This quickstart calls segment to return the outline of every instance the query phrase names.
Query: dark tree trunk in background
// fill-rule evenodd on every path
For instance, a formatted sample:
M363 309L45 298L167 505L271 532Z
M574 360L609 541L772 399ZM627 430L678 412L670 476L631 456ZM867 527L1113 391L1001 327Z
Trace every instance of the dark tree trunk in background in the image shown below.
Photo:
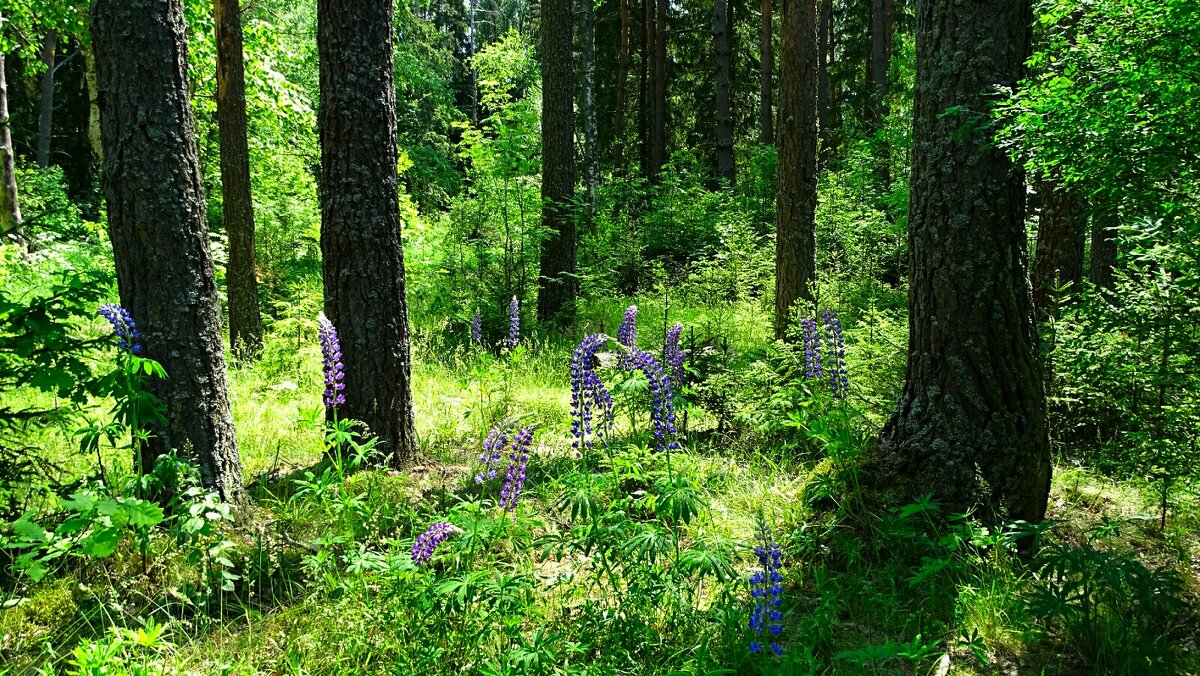
M871 0L870 30L869 89L867 120L873 132L877 133L882 130L885 119L889 113L887 101L890 85L888 72L891 58L893 35L893 0ZM884 187L890 184L890 146L885 140L879 140L876 144L876 174Z
M824 167L833 148L833 122L836 105L836 101L832 95L829 67L832 62L833 46L833 25L832 0L819 0L818 35L818 64L817 68L818 92L818 104L820 152L819 159L820 166Z
M549 236L541 243L537 316L539 321L569 323L573 317L576 294L576 254L575 227L572 205L575 182L574 135L572 33L573 23L570 0L544 0L542 6L542 150L543 164L542 197L543 202L542 219Z
M220 137L220 157L224 221L229 243L229 258L226 273L231 346L235 355L250 358L256 357L262 349L262 325L259 309L255 254L255 226L251 193L248 149L243 46L239 0L213 0L217 60L217 115Z
M50 157L53 128L54 98L54 79L56 68L56 55L58 39L57 31L51 31L44 36L41 54L44 70L40 77L40 91L39 120L36 155L36 160L39 168L47 168L50 164Z
M657 0L655 4L654 29L654 47L652 77L652 93L650 140L650 155L651 177L657 179L659 173L667 161L666 130L667 107L666 98L667 84L666 61L667 45L667 0Z
M1115 287L1114 269L1117 257L1117 244L1114 230L1117 226L1118 220L1116 210L1106 205L1100 205L1093 210L1091 230L1091 259L1089 276L1091 283L1102 289L1111 290Z
M715 70L714 106L715 110L716 144L715 150L717 177L731 185L735 182L735 162L733 148L733 126L731 92L731 79L732 59L729 28L728 0L714 0L712 32Z
M478 70L474 64L473 59L477 51L477 33L476 22L477 0L468 0L468 24L467 57L470 62L470 122L477 127L479 123L479 105Z
M774 143L773 126L772 78L774 65L773 44L773 29L772 0L762 0L761 5L760 85L760 135L759 140L761 144L770 145Z
M640 163L643 176L649 178L653 175L651 131L653 116L651 112L653 95L655 38L654 25L654 12L655 0L643 0L643 26L641 63L638 120L640 148Z
M595 71L595 58L594 9L593 0L579 0L580 34L580 55L582 86L582 108L584 140L583 163L586 206L589 219L596 214L596 190L599 182L598 129L595 99L596 90Z
M1035 258L1032 275L1034 305L1039 317L1046 317L1051 310L1057 288L1067 283L1071 283L1071 292L1077 292L1083 275L1084 242L1087 217L1085 201L1072 192L1064 191L1052 181L1041 181L1038 191L1041 203Z
M788 320L798 301L812 301L816 271L815 250L815 211L817 199L817 61L817 17L816 0L782 0L781 14L780 75L780 122L778 133L775 336L784 339Z
M239 500L243 486L228 397L218 295L207 238L205 207L193 120L189 105L185 27L182 0L96 0L92 5L92 28L105 159L103 181L120 298L143 332L145 355L162 363L168 378L152 382L152 388L165 405L167 425L157 431L140 458L142 471L150 471L156 456L174 448L197 462L204 483L227 500Z
M0 51L0 235L6 235L11 232L18 232L22 221L19 205L14 163L14 155L10 127L5 69L5 55ZM0 13L0 26L4 19Z
M415 457L417 446L413 425L410 346L398 196L395 89L393 75L393 7L391 1L365 3L348 0L319 0L317 8L320 97L318 120L321 150L321 241L324 287L324 311L339 333L345 369L345 403L339 410L339 416L363 421L378 438L394 467L403 467Z
M613 165L617 172L621 172L624 164L625 136L625 123L627 92L627 83L630 60L630 0L620 0L618 55L613 133Z
M919 0L917 7L917 70L909 225L910 273L908 361L905 386L898 407L881 435L882 466L908 478L911 494L933 493L947 513L977 508L979 516L991 524L1012 518L1040 522L1045 514L1051 472L1042 377L1026 262L1025 189L1021 171L991 139L989 113L996 86L1016 86L1030 47L1031 8L1029 2L1010 0Z

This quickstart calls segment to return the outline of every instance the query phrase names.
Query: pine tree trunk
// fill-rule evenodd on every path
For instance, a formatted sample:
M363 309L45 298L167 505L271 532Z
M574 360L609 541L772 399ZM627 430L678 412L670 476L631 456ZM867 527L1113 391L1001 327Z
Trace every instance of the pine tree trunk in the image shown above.
M624 169L625 132L625 121L627 101L627 83L630 60L630 0L620 0L618 55L613 132L613 166L618 173Z
M715 76L714 102L716 135L716 160L717 178L732 186L735 181L735 162L733 148L733 127L731 93L731 79L732 57L729 31L728 0L714 0L712 35L713 41Z
M774 65L773 42L773 29L772 0L762 0L761 5L760 83L760 135L759 142L764 145L774 144L773 125L772 79Z
M1089 278L1092 284L1102 289L1111 290L1115 287L1114 269L1117 257L1117 244L1114 230L1118 224L1117 213L1113 208L1100 204L1093 212L1091 230L1091 257Z
M81 46L85 64L85 77L88 93L89 103L88 126L88 143L91 149L93 160L96 166L102 165L104 157L101 139L100 122L94 53L90 45Z
M22 221L18 197L14 161L14 155L10 127L5 69L5 55L0 51L0 235L6 235L12 232L18 232ZM4 19L0 13L0 26Z
M799 301L812 301L816 271L815 248L815 212L817 197L817 151L818 131L817 68L818 60L816 0L781 0L780 122L778 136L776 266L775 331L776 338L784 338L789 318Z
M44 36L41 54L44 70L40 77L40 89L39 120L36 155L36 160L39 167L43 169L49 167L53 128L54 98L54 79L56 68L56 53L59 34L55 31L50 31Z
M1062 190L1054 181L1042 181L1038 190L1041 203L1035 259L1032 277L1035 307L1038 318L1047 316L1052 307L1057 288L1070 282L1072 292L1077 291L1083 275L1084 241L1087 218L1085 201L1075 194Z
M594 0L579 0L580 30L580 56L582 83L582 106L584 141L583 164L584 174L585 196L588 219L596 214L596 192L599 181L599 168L597 148L598 140L598 127L595 102L596 85L595 70Z
M145 355L162 363L168 378L152 382L152 388L165 405L166 425L158 429L139 459L141 470L150 471L157 456L173 448L197 462L204 484L229 501L239 500L242 492L241 461L237 451L227 389L218 294L208 242L204 198L192 114L189 108L185 24L181 0L95 0L92 5L92 33L105 157L103 182L118 285L122 303L132 314L143 333Z
M363 421L378 438L393 467L402 468L412 461L417 451L411 391L411 364L404 261L398 200L395 86L393 76L393 7L391 1L363 3L352 0L318 0L317 14L320 96L318 117L321 151L321 240L324 286L324 311L339 332L345 370L345 404L339 408L338 416Z
M651 112L653 95L655 38L654 19L655 0L643 0L643 33L640 76L639 109L640 162L643 176L650 179L654 173L652 162L652 132L653 116Z
M1030 47L1031 6L1028 1L992 0L964 3L953 0L921 0L917 7L917 78L914 110L912 188L909 221L910 276L908 361L905 386L897 409L882 433L883 465L911 481L907 489L913 496L931 492L947 513L972 509L990 524L1016 518L1039 523L1045 515L1050 478L1050 462L1043 387L1026 260L1024 216L1025 189L1021 171L992 140L990 112L996 86L1016 86Z
M666 137L666 119L667 115L666 92L666 73L667 63L666 56L667 30L666 26L667 8L667 0L657 0L654 21L654 47L652 77L652 92L650 144L651 177L656 180L667 160Z
M832 95L829 71L833 53L832 33L833 29L832 0L819 0L818 35L818 103L820 152L819 159L820 166L824 167L833 148L833 124L836 102Z
M888 71L892 52L893 0L872 0L870 33L871 49L869 63L869 84L868 111L867 120L873 133L880 131L889 112L887 103L890 87ZM876 173L881 184L886 187L890 184L890 149L887 141L881 140L876 143Z
M243 47L239 0L213 0L217 60L217 115L220 138L220 157L224 221L229 243L229 257L226 274L230 328L230 342L234 355L253 359L260 353L262 346L262 325L259 311L255 253L255 230L249 166Z
M573 90L574 84L572 49L573 20L570 0L544 0L542 6L542 149L543 165L542 198L543 202L542 219L549 236L541 243L537 316L539 321L569 323L573 318L576 293L576 251L574 215L571 206L574 194L575 179Z

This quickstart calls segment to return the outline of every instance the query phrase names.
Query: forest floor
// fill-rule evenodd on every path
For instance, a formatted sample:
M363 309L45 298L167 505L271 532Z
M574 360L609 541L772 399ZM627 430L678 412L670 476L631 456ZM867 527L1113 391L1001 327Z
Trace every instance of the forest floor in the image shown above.
M417 336L412 375L421 454L409 469L348 471L328 461L322 431L299 421L320 402L320 353L310 329L276 330L261 362L231 369L232 402L251 500L213 529L184 538L177 529L153 535L142 550L131 540L106 559L76 558L37 584L5 578L6 610L0 610L0 673L70 670L76 673L711 674L899 673L938 674L1200 673L1200 530L1194 493L1176 492L1163 530L1154 484L1113 479L1061 458L1055 472L1049 518L1055 521L1035 554L1017 552L1006 537L923 503L889 505L861 489L854 461L888 413L868 401L826 402L818 416L759 389L774 378L765 315L749 304L725 309L673 308L673 316L722 341L692 342L695 353L718 350L729 367L690 394L729 407L725 421L699 405L688 406L683 448L669 454L648 452L642 382L617 379L615 443L580 460L570 449L569 342L533 339L513 356L488 356ZM500 420L537 426L524 497L514 512L494 507L499 481L475 484L481 438ZM754 635L747 625L754 605L749 584L760 522L783 550L782 630L778 637ZM439 520L461 529L441 547L431 566L414 567L409 555L415 535ZM78 456L70 433L52 433L37 443L55 453L65 476L93 472L92 458ZM590 307L583 328L614 332L623 306L615 301ZM642 302L642 336L660 336L661 303ZM852 321L848 328L851 371L866 361ZM778 640L784 654L749 652L749 642ZM119 484L121 458L106 457L109 484Z

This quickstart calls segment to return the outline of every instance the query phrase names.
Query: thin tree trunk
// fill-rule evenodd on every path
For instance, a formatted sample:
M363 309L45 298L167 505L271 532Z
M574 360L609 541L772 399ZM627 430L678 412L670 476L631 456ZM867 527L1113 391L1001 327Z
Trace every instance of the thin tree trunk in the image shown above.
M537 316L540 322L568 323L573 319L576 294L576 251L574 215L571 206L574 194L575 178L573 89L574 85L572 50L573 22L571 0L542 0L542 145L543 167L542 194L542 219L548 235L541 243Z
M832 62L833 49L832 34L833 27L832 0L819 0L818 37L818 103L820 152L819 159L820 166L824 167L833 148L833 122L836 102L832 96L829 71L829 67Z
M733 150L733 127L731 93L731 77L732 59L729 30L728 0L714 0L712 32L715 70L714 106L715 110L716 144L715 148L717 177L730 185L734 185L736 168Z
M774 65L773 42L773 29L772 0L762 0L761 5L760 83L760 133L759 142L764 145L774 144L773 125L772 79Z
M85 78L88 90L89 104L88 127L88 142L93 156L93 160L97 166L102 164L104 159L101 134L94 52L89 44L81 47L83 53L85 66Z
M667 161L666 132L667 105L666 100L667 82L667 62L666 58L667 48L667 0L657 0L654 21L654 46L652 80L652 120L650 133L651 153L651 177L657 179L659 173Z
M594 9L593 0L579 0L580 28L580 54L582 85L582 106L584 141L583 164L584 174L585 198L589 220L596 212L596 191L599 183L598 128L595 100L596 87L595 76L595 54Z
M7 87L5 71L5 55L0 51L0 235L19 232L22 220L19 204L15 174L14 157L7 98ZM4 16L0 15L0 26Z
M1115 229L1118 223L1117 212L1111 207L1102 204L1093 210L1091 229L1091 247L1090 282L1099 288L1111 291L1115 286L1114 269L1117 257L1117 246Z
M910 276L908 361L905 386L897 409L881 435L882 468L895 471L909 497L931 492L947 513L973 510L989 524L1020 518L1036 524L1045 516L1051 471L1043 385L1027 266L1024 214L1025 188L1021 171L991 139L989 112L997 86L1016 86L1030 47L1031 7L1028 1L998 0L921 0L917 6L917 78L914 111L912 187L909 221Z
M404 260L398 197L395 83L393 77L393 7L390 1L366 3L349 0L317 0L317 19L320 95L318 117L321 151L321 235L325 313L339 332L345 370L345 403L338 410L339 416L362 421L377 436L393 467L401 468L413 460L417 452L411 390L411 364Z
M150 471L157 456L173 448L197 462L204 484L231 502L242 496L241 461L237 451L227 389L218 295L208 243L204 196L192 115L189 107L185 23L181 0L95 0L92 5L92 36L95 53L103 143L106 149L103 176L109 227L121 300L140 326L145 355L162 363L168 378L153 381L151 387L165 405L166 424L156 430L138 460L141 471ZM131 36L136 36L136 48L131 48Z
M44 70L40 77L40 89L39 122L36 155L36 160L39 168L47 168L50 163L50 156L53 127L54 99L54 79L56 68L56 52L58 40L58 35L56 31L50 31L44 36L41 54Z
M226 274L230 328L230 344L235 355L253 359L260 353L262 346L262 324L259 310L255 252L255 230L248 151L243 46L239 0L214 0L214 23L217 58L217 114L220 137L220 154L224 223L229 242L229 257Z
M868 122L873 133L879 133L889 112L887 102L890 86L888 73L892 49L893 0L871 0L871 10L869 75ZM884 187L890 185L890 148L886 140L879 140L876 144L876 174Z
M477 127L479 123L479 103L478 80L478 70L475 65L473 59L477 51L477 44L478 40L476 22L477 0L468 0L468 33L467 56L470 63L470 118L472 125Z
M1035 259L1032 276L1035 309L1039 318L1047 317L1052 307L1057 287L1070 283L1072 292L1077 291L1083 275L1084 241L1087 217L1085 201L1072 192L1064 191L1053 181L1041 181L1038 191L1041 203Z
M815 211L817 199L818 86L817 69L818 60L816 0L781 0L780 122L778 136L776 266L775 337L785 339L788 322L799 301L812 302L816 272L815 248Z
M652 141L653 115L651 111L653 100L652 92L656 78L654 74L655 66L655 41L654 14L655 0L643 0L643 42L640 85L639 127L641 164L643 177L650 178L654 175Z
M613 164L617 172L622 172L624 161L625 139L625 124L628 70L630 63L630 0L620 0L619 35L618 55L613 133Z

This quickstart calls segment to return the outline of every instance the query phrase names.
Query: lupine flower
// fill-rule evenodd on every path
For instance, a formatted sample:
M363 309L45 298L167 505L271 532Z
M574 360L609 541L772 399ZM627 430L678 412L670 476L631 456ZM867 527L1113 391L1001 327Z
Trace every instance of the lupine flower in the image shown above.
M139 340L141 335L130 313L118 304L109 303L101 305L98 309L98 313L112 325L115 334L118 338L117 345L119 349L128 351L136 355L141 353L142 347Z
M671 380L654 357L649 353L635 348L631 356L633 368L640 370L647 378L652 399L651 414L656 450L661 452L665 449L675 450L680 446L674 438L676 433L673 391Z
M412 547L411 558L414 564L418 566L426 564L431 558L439 544L459 529L449 522L439 522L433 524L421 535L417 537Z
M497 475L497 468L502 456L501 452L507 444L507 436L497 428L493 428L489 433L483 444L483 450L478 459L483 465L482 471L475 476L475 482L482 485L486 480L494 479Z
M636 322L638 310L637 305L629 305L624 313L623 319L618 328L617 337L617 342L630 350L637 349L637 326ZM631 366L631 360L627 353L621 355L620 362L620 368L628 370Z
M345 403L344 388L344 368L340 343L336 329L323 312L318 315L319 338L321 345L326 386L323 396L323 402L326 407L334 407Z
M471 325L471 343L475 345L482 345L482 319L480 310L476 308Z
M823 314L823 318L826 330L825 335L826 348L828 363L827 373L830 380L831 389L834 395L839 398L845 398L848 393L848 376L846 368L844 339L843 331L839 320L835 311L826 310Z
M510 348L516 349L520 341L520 326L519 303L515 295L513 296L509 307L510 322L508 343Z
M499 506L510 511L515 509L521 496L526 478L526 470L533 435L532 428L526 427L518 431L513 440L509 456L510 462L506 475L505 481L500 493Z
M822 366L820 352L820 336L815 318L807 318L801 321L805 354L805 377L811 379L819 379L822 375Z
M775 639L782 633L782 614L780 610L783 578L781 572L781 549L772 536L771 529L760 514L756 530L758 543L754 550L761 569L756 571L750 578L751 596L755 603L749 623L749 627L758 637L762 637L765 628L771 639L769 648L776 656L784 652ZM754 652L761 652L764 648L757 640L749 643L749 651Z
M664 351L664 361L671 374L674 388L681 388L683 384L684 372L684 353L680 345L681 334L684 327L682 323L677 323L667 330Z
M611 422L613 409L611 397L593 366L596 361L596 353L608 342L608 337L602 334L593 334L584 338L573 352L571 363L571 409L573 444L578 456L584 448L591 448L594 444L593 432L604 433ZM593 419L597 409L602 416L594 431L593 427Z

